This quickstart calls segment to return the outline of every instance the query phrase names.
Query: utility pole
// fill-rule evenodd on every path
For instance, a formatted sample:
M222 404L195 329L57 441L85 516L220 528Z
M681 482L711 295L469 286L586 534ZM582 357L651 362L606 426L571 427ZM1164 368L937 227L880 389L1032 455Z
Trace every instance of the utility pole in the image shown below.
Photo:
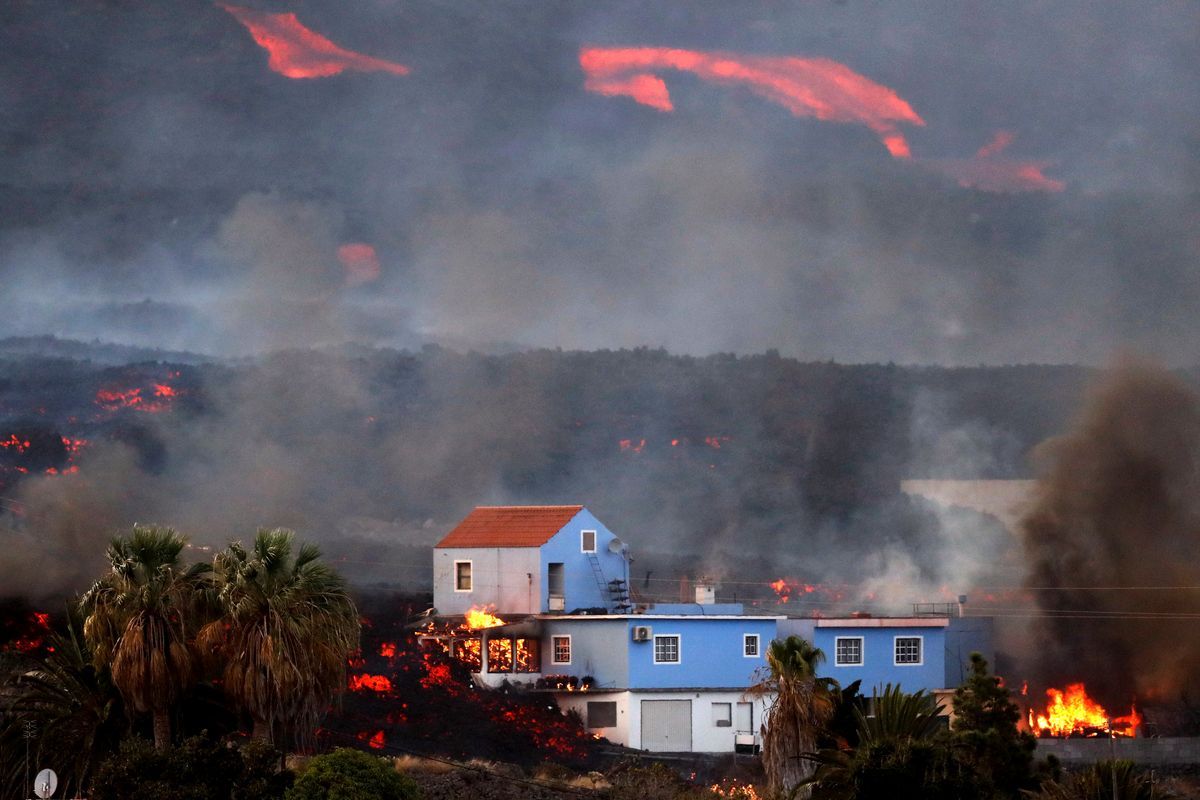
M36 735L36 723L32 720L24 720L22 734L25 741L25 778L24 785L26 789L30 788L29 764L30 746L30 742Z

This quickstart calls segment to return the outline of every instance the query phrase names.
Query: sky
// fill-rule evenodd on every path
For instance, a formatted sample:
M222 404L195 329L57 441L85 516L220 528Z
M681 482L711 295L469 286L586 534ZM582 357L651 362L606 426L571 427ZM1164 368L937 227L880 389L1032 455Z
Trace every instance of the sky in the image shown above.
M777 351L800 359L944 364L1101 363L1128 349L1175 366L1197 363L1200 231L1200 8L1191 3L979 2L433 2L290 0L223 5L177 0L131 6L106 0L23 0L0 11L0 281L6 300L0 336L48 334L227 355L348 342L412 348L430 342L466 349L663 347L682 354Z

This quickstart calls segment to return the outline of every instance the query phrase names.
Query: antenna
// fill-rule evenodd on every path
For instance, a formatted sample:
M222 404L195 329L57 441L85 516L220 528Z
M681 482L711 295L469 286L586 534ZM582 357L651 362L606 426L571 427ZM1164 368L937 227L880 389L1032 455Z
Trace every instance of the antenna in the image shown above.
M622 552L625 547L624 543L619 538L615 537L608 543L608 549L611 553L618 554Z

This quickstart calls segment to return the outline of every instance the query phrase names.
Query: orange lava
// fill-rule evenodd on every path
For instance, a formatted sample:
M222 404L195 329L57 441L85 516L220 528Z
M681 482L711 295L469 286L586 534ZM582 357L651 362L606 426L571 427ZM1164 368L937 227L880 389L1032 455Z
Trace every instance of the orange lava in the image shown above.
M380 656L387 658L393 658L396 656L397 648L396 643L392 642L383 642L380 646Z
M372 245L364 243L348 243L340 246L337 251L338 258L345 271L345 281L348 286L357 286L377 280L381 274L381 267L375 250Z
M1031 708L1029 712L1029 726L1034 732L1057 737L1097 735L1111 733L1118 736L1135 736L1143 718L1132 706L1129 716L1111 717L1101 705L1089 697L1083 683L1069 684L1064 690L1052 688L1046 690L1048 702L1044 713L1036 713Z
M350 676L348 686L351 691L371 691L383 693L392 691L392 683L388 677L381 675L373 675L365 673L363 674Z
M1045 176L1044 170L1053 164L1049 161L1010 158L1003 153L1015 138L1011 132L998 131L988 143L981 147L972 159L926 159L921 163L956 180L960 186L998 193L1045 192L1062 192L1066 187L1065 182Z
M328 39L302 25L294 13L271 13L218 2L218 5L238 19L249 31L255 42L269 53L268 67L273 71L292 79L307 79L333 76L348 70L367 72L385 72L397 75L406 75L411 71L404 65L343 49Z
M480 608L474 606L465 614L465 623L468 629L475 630L500 626L505 624L504 620L489 613L493 610L491 606Z
M793 115L827 121L864 124L875 132L893 157L905 159L912 157L908 142L896 126L901 123L923 126L925 121L893 90L871 80L840 63L826 58L774 57L653 47L617 48L586 47L580 50L579 62L586 75L585 88L605 96L630 96L635 102L666 112L674 110L667 86L655 72L663 70L687 71L707 81L729 86L745 86L753 92L787 109Z

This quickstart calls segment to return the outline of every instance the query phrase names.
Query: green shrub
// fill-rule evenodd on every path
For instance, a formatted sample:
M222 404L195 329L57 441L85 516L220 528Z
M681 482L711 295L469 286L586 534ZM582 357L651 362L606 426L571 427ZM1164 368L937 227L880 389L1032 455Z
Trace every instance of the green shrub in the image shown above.
M389 761L353 749L339 748L330 753L313 758L286 795L286 800L419 800L420 789L412 779L398 773Z

